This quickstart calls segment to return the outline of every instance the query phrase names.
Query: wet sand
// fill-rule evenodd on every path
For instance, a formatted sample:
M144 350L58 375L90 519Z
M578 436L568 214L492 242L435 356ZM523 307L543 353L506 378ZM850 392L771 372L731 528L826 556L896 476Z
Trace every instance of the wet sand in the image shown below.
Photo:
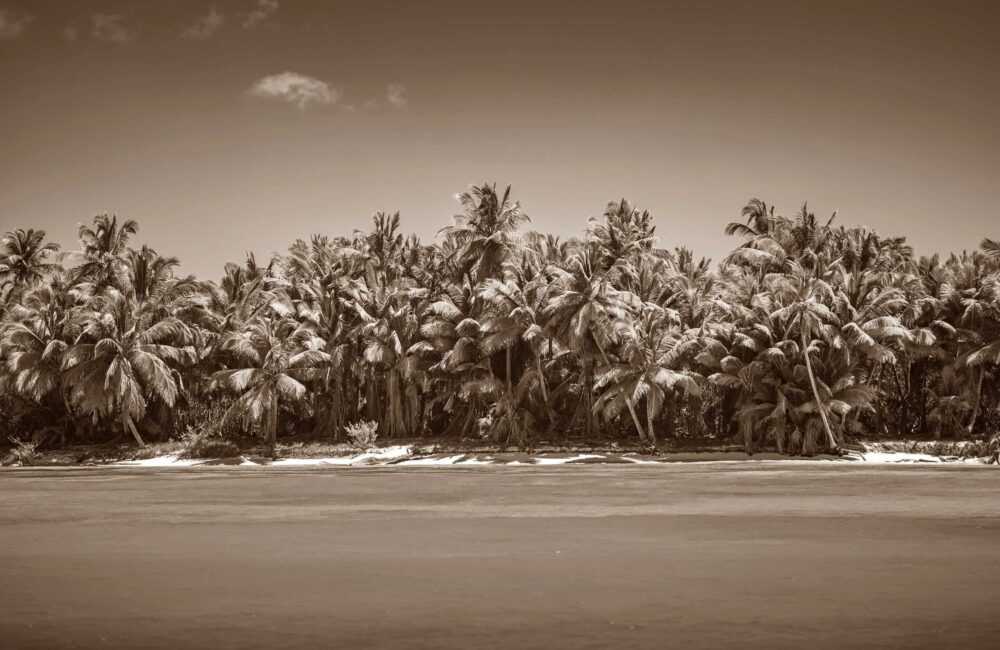
M701 465L430 468L270 469L261 468L0 470L0 646L7 648L802 648L993 648L1000 642L1000 471L989 467L856 466L847 464L725 463Z

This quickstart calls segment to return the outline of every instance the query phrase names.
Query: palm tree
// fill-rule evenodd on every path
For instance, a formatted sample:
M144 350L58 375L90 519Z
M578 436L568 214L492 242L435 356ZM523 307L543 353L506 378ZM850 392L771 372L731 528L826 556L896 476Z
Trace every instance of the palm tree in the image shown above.
M64 356L75 338L72 320L72 311L81 297L66 282L62 274L50 277L48 284L40 284L26 293L21 304L13 307L7 315L6 321L0 323L0 349L6 357L7 368L13 380L12 387L14 391L40 405L55 402L69 408L66 402L62 369Z
M504 350L506 363L506 383L508 396L513 395L512 351L519 342L523 341L530 347L534 360L534 380L539 386L549 423L555 423L542 361L543 348L547 339L540 321L549 288L544 275L539 275L525 283L518 276L516 269L508 267L504 281L491 278L481 285L479 294L495 317L484 320L483 329L485 336L482 343L483 348L489 355L498 350Z
M128 290L128 267L126 258L129 239L138 232L138 223L133 220L127 220L119 224L117 216L103 214L93 217L93 226L80 225L78 233L81 249L78 254L82 261L74 270L77 282L91 282L98 292L108 287L113 287L122 292Z
M584 370L581 387L586 413L587 435L594 434L593 407L593 381L594 349L599 352L606 367L612 365L605 349L614 342L614 322L629 317L629 311L638 301L632 294L615 289L609 278L614 271L627 268L627 262L620 260L611 269L600 270L598 252L591 247L573 257L567 270L551 267L547 270L553 277L551 296L543 312L549 334L558 339L581 359ZM635 411L632 398L625 399L640 438L645 439L645 433Z
M234 367L217 372L213 377L217 385L238 396L225 415L225 422L241 421L244 430L255 424L263 430L268 453L273 457L275 453L279 414L282 404L293 405L303 401L307 392L305 382L316 377L313 369L330 361L329 355L321 350L308 348L298 349L289 345L289 333L293 323L261 317L245 327L243 331L228 335L222 345L222 351L230 356Z
M419 322L413 302L426 296L426 291L419 289L387 288L382 285L372 288L364 287L350 303L359 323L349 336L358 340L363 350L362 359L372 373L368 379L366 400L370 418L378 419L389 437L413 434L419 429L422 414L417 388L419 368L416 353L410 349L418 342ZM382 387L375 380L375 375L381 375Z
M52 260L52 255L59 250L58 244L43 241L46 235L44 230L26 229L18 229L6 233L0 240L0 294L7 290L6 302L16 302L24 291L40 281L46 276L58 268L58 263Z
M774 277L777 291L785 304L773 312L772 316L782 323L789 334L797 329L800 337L801 353L804 360L817 411L822 421L829 445L835 451L840 447L831 429L823 400L820 395L811 359L812 354L819 351L813 344L827 334L824 325L839 325L836 315L822 300L832 299L833 290L825 280L813 277L803 268L794 263L790 274Z
M591 218L588 233L592 241L596 242L601 252L602 262L608 269L620 260L634 260L644 253L651 252L654 241L655 228L651 214L647 211L640 211L623 198L617 202L613 201L608 204L601 218Z
M452 422L444 428L449 432L465 433L471 429L476 419L483 414L482 400L488 391L472 390L493 377L492 367L482 349L483 330L480 323L473 313L476 295L469 284L451 285L438 298L425 306L421 314L420 339L408 352L425 360L429 400L424 409L432 418L438 405Z
M115 289L108 289L105 293L96 297L78 317L79 336L65 355L63 365L71 402L84 413L102 417L111 417L120 421L124 432L130 432L140 446L145 444L135 424L143 419L150 401L157 398L169 407L173 406L181 389L180 378L176 368L196 362L192 333L186 324L174 317L152 321L137 304Z
M683 359L685 336L675 327L670 326L671 314L659 307L647 304L641 316L635 320L619 320L616 325L623 343L622 361L610 364L602 369L595 385L596 390L604 390L593 408L603 411L607 417L615 417L630 400L634 403L645 398L646 405L646 434L637 426L642 440L657 445L654 420L659 416L668 397L676 393L699 396L701 391L696 374L680 367Z
M502 196L497 194L496 185L483 183L458 196L464 212L455 216L453 225L442 228L440 232L456 242L457 266L462 273L481 281L499 274L505 261L513 258L516 251L515 233L520 226L530 220L522 211L519 203L510 199L511 186L507 186Z

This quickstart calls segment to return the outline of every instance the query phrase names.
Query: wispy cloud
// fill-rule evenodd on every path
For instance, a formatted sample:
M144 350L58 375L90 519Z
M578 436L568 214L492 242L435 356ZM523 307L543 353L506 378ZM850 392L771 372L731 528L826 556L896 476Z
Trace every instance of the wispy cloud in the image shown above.
M328 105L335 104L340 98L340 92L325 82L311 77L288 71L279 74L271 75L261 78L252 85L248 92L253 96L273 100L282 101L297 106L301 111L312 105Z
M124 17L120 14L93 14L91 18L92 29L91 30L91 36L97 39L111 42L119 44L129 43L135 40L137 35L136 31L124 24Z
M279 2L276 0L257 0L256 6L247 14L243 23L243 27L249 29L254 27L267 19L279 9Z
M75 42L79 36L79 32L76 26L72 25L67 25L63 30L62 34L64 39L69 42Z
M182 38L197 40L204 40L210 38L214 33L220 29L225 22L225 16L213 6L207 14L198 18L195 22L184 29L181 34Z
M403 84L399 83L389 83L386 88L386 99L390 105L396 108L402 108L406 107L408 103L407 90Z
M34 19L34 17L28 14L0 8L0 40L13 39L21 35Z

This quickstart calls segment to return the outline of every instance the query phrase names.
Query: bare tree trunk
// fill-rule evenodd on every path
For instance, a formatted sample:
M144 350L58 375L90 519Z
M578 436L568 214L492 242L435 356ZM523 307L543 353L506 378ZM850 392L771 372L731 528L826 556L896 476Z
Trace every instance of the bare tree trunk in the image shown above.
M583 385L580 387L584 397L586 432L588 438L593 436L595 427L594 425L593 402L593 360L588 358L585 362L584 377Z
M137 444L141 447L146 447L145 443L134 424L130 416L126 411L122 415L123 430L131 433Z
M653 423L654 418L652 406L652 402L647 394L646 407L647 431L653 445L657 445L657 440Z
M834 451L838 451L839 447L836 439L833 434L826 414L825 409L820 397L812 368L812 366L808 351L808 342L806 333L803 329L802 338L803 353L805 360L807 371L815 401L827 435L829 444Z
M278 401L277 388L275 387L272 394L270 407L268 410L267 435L267 451L270 457L274 458L276 454L276 437L277 429Z
M546 379L543 372L543 368L540 355L535 354L536 368L539 378L540 387L547 415L549 419L550 427L554 426L555 420L555 416L550 403L549 398Z
M974 396L973 401L971 418L967 428L967 433L971 435L972 434L976 423L981 401L983 379L984 375L984 369L979 366Z

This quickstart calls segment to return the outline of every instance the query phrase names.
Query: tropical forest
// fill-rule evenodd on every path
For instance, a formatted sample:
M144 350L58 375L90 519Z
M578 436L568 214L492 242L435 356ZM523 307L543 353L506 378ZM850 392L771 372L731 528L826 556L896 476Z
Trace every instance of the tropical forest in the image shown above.
M795 456L836 453L863 439L989 440L1000 427L1000 242L986 238L978 250L920 256L897 234L885 235L812 213L807 203L787 214L754 197L718 233L732 241L731 253L714 263L683 247L665 248L653 214L623 199L610 202L568 239L537 232L509 187L483 183L460 195L461 210L428 243L404 232L399 213L375 213L367 229L349 234L319 234L292 242L284 254L223 264L218 279L182 275L179 259L140 241L137 221L103 213L80 226L75 250L62 250L39 229L10 229L0 245L0 446L146 445L193 436L272 454L282 438L336 441L367 426L381 441L474 439L501 447L528 448L542 441L612 443L648 448L717 444Z

